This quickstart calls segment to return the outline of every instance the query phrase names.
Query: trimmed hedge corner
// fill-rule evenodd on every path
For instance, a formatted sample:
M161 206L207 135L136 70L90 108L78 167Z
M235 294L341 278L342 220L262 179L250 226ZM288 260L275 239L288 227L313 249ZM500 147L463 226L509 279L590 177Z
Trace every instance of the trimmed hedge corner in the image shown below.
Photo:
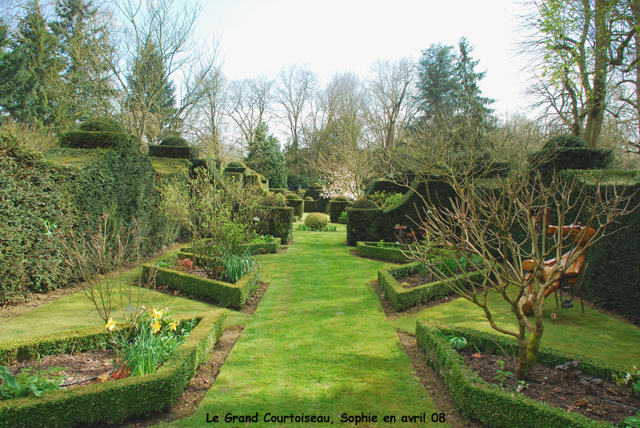
M165 286L173 290L178 290L189 296L212 299L217 304L223 307L238 309L242 308L258 287L258 273L250 273L244 276L235 284L230 284L225 282L204 278L197 275L190 274L167 268L163 268L149 263L143 265L142 281L147 281L151 272L151 269L155 269L155 280L157 285L161 286ZM164 261L170 257L167 257L159 260Z
M274 242L265 243L240 244L233 247L232 250L234 253L241 254L248 250L253 254L271 253L275 253L281 249L281 238L275 238ZM179 250L181 254L192 254L192 245L188 245L183 247ZM211 241L210 239L205 239L201 241L200 240L196 248L199 248L198 245L203 245L205 250L209 248L213 250L213 247L207 247L207 243Z
M578 413L571 413L484 382L477 374L471 371L457 351L453 349L442 333L463 337L472 342L483 352L500 354L507 349L517 349L517 342L512 338L459 327L445 326L429 320L417 320L416 337L419 346L425 352L429 365L437 371L446 385L453 400L466 416L477 419L489 427L538 428L596 428L613 427L613 425L592 420ZM566 353L541 346L537 362L552 365L558 365L569 361L582 360L580 368L583 372L595 377L608 378L622 369L596 360Z
M223 333L226 314L223 309L204 314L183 345L177 348L173 356L153 374L94 384L76 388L51 392L38 397L31 397L0 401L0 427L23 428L68 428L99 423L118 424L130 417L161 411L172 405L195 373L199 365L207 359L211 351ZM37 340L31 339L32 344L20 343L4 344L1 348L6 352L18 355L17 349L32 349L41 347ZM54 339L50 344L61 349L65 347L64 343L69 343L68 339L61 337L60 346ZM89 329L86 334L89 338L96 337L97 329ZM72 335L80 340L83 336L83 332L77 332ZM52 338L47 338L40 341L42 343Z
M343 211L345 211L351 202L347 200L330 200L328 205L328 209L330 217L330 223L337 223Z
M360 256L370 258L376 258L396 262L407 262L411 260L408 256L404 254L402 248L392 243L382 243L381 247L379 242L368 242L358 241L356 248Z
M411 307L443 297L450 295L454 293L449 284L455 281L461 286L467 287L474 283L481 283L484 278L483 274L479 272L475 272L457 275L447 279L436 281L415 287L406 289L401 286L396 279L417 273L422 266L421 262L416 262L405 265L378 270L378 281L379 285L389 299L396 311L403 311Z

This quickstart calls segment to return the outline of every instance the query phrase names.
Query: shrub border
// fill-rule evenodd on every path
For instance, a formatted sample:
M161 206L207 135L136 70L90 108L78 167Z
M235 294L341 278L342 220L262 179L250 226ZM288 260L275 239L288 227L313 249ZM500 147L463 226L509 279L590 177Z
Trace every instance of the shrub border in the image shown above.
M248 248L252 254L275 253L281 249L281 238L274 238L275 242L265 243L240 244L233 247L233 252L236 253L243 254ZM182 247L178 250L182 254L192 254L191 245L186 246ZM205 239L199 242L207 243L211 239Z
M488 427L499 427L538 428L542 426L550 428L595 428L614 427L609 423L603 423L592 420L578 413L569 413L552 406L503 389L483 381L477 374L472 372L459 354L452 347L441 333L463 337L472 342L483 352L502 354L504 349L518 349L516 339L461 327L447 326L431 320L418 320L416 326L416 338L419 346L426 354L428 364L436 370L446 385L455 404L465 415L479 420ZM538 362L551 365L582 359L580 368L584 372L597 377L610 378L622 368L590 358L567 353L546 347L540 347Z
M212 299L217 304L223 307L238 309L242 308L258 287L258 273L250 273L244 276L235 284L231 284L220 281L213 280L167 268L163 268L151 263L143 264L142 270L142 275L143 281L147 281L152 268L156 270L155 279L157 285L164 286L174 290L178 290L189 296ZM166 257L154 260L155 262L168 260L174 256L168 256Z
M396 311L403 311L413 306L453 294L455 293L449 284L455 281L459 281L460 285L467 287L472 282L481 283L484 278L483 274L479 272L458 275L450 278L425 284L417 287L406 289L400 286L396 278L416 273L421 265L420 261L399 266L378 270L378 281L379 285L389 299Z
M130 417L163 410L173 404L192 377L201 363L207 360L208 356L223 332L226 311L222 309L204 314L183 345L177 348L173 356L154 373L141 377L132 377L113 382L98 383L68 390L54 391L38 397L28 397L0 402L0 427L27 428L64 428L101 422L119 423ZM101 335L106 339L106 332L94 328L83 331L77 331L68 336L61 334L58 339L62 349L76 339L89 338L87 343L98 344L92 339ZM8 354L19 355L18 349L32 349L38 346L38 342L58 343L53 338L38 338L3 344L3 350L17 349Z

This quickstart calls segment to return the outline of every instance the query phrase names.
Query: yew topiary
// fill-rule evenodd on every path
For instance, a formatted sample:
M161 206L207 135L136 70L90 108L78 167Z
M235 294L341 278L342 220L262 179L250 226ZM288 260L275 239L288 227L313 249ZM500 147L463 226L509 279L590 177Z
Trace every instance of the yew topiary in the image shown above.
M369 209L378 208L378 206L374 201L365 197L357 200L351 205L351 208L358 209Z
M309 213L305 219L304 224L308 227L314 229L323 229L327 226L328 222L326 215L322 213Z
M280 194L271 193L263 198L262 203L262 205L266 206L279 207L286 207L287 205L285 198Z
M80 131L97 132L107 132L122 133L126 133L125 127L119 122L113 118L106 116L101 116L88 119L81 125L79 129Z
M189 145L188 141L182 137L178 136L168 136L170 137L165 137L160 143L160 145L164 146L179 147L188 147Z

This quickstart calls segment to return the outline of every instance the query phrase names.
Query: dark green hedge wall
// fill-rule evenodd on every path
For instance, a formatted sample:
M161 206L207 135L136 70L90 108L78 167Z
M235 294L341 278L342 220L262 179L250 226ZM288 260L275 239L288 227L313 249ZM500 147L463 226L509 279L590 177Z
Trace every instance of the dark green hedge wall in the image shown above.
M329 203L328 207L330 218L331 223L337 223L342 213L348 206L352 202L348 201L344 201L332 200Z
M369 186L366 191L365 195L367 196L370 194L377 192L386 192L387 194L394 193L399 193L403 194L410 190L410 187L399 184L392 181L382 179L384 180L374 180Z
M198 152L197 148L188 146L187 147L181 146L150 145L148 148L149 150L149 156L158 157L179 158L190 159L194 159L198 156Z
M282 245L289 245L292 241L294 209L291 207L264 207L264 213L260 215L261 219L256 232L263 234L268 234L281 239Z
M131 135L126 133L106 132L80 131L68 131L60 135L59 140L60 147L67 148L82 148L86 149L99 148L103 148L125 150L139 150L140 139Z

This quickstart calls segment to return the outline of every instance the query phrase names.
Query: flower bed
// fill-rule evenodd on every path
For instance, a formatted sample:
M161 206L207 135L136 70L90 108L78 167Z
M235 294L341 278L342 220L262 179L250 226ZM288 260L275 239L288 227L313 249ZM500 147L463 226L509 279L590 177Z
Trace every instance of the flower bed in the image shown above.
M143 265L143 269L142 276L144 281L148 281L152 269L155 270L155 281L158 286L165 286L173 290L178 290L187 295L195 297L211 299L221 306L236 309L241 309L258 287L258 276L257 272L249 273L241 277L237 283L232 284L221 281L205 278L201 276L172 269L168 267L162 267L148 263ZM172 259L172 256L168 256L159 260L158 263L167 262Z
M399 278L417 273L421 270L422 266L421 262L415 262L409 264L378 270L378 281L379 285L394 307L398 311L402 311L414 306L446 296L454 294L449 284L454 281L458 282L458 286L468 286L472 283L479 283L483 281L483 274L479 272L456 275L444 280L436 281L415 287L411 288L403 288L397 280Z
M243 253L248 250L253 254L270 253L275 253L281 249L281 238L273 238L273 241L269 242L258 242L234 245L232 249L233 253ZM210 245L211 239L205 239L196 244L199 253L203 254L207 254L208 250L212 251L214 247ZM189 254L193 253L191 245L188 245L180 248L180 252Z
M465 415L479 420L488 427L551 428L578 428L613 427L613 425L594 421L578 413L564 411L548 404L535 401L520 394L505 390L485 382L468 368L462 357L451 345L443 334L464 337L468 342L473 342L480 351L492 354L500 354L517 349L517 343L514 339L465 328L446 326L427 320L417 320L416 337L418 344L426 353L427 361L440 375L449 390L452 399ZM603 379L610 379L622 368L592 359L569 354L549 348L541 347L537 362L550 365L559 365L568 361L582 360L580 367L583 373Z
M38 397L31 397L0 401L0 427L24 428L58 428L99 423L119 423L130 417L163 410L174 403L201 363L206 360L224 330L225 310L217 310L203 315L183 345L177 348L172 357L153 374L88 385L84 387L51 392ZM107 336L105 329L94 329L59 334L53 337L34 338L0 344L0 357L3 364L35 358L39 355L59 354L94 349L106 346Z

